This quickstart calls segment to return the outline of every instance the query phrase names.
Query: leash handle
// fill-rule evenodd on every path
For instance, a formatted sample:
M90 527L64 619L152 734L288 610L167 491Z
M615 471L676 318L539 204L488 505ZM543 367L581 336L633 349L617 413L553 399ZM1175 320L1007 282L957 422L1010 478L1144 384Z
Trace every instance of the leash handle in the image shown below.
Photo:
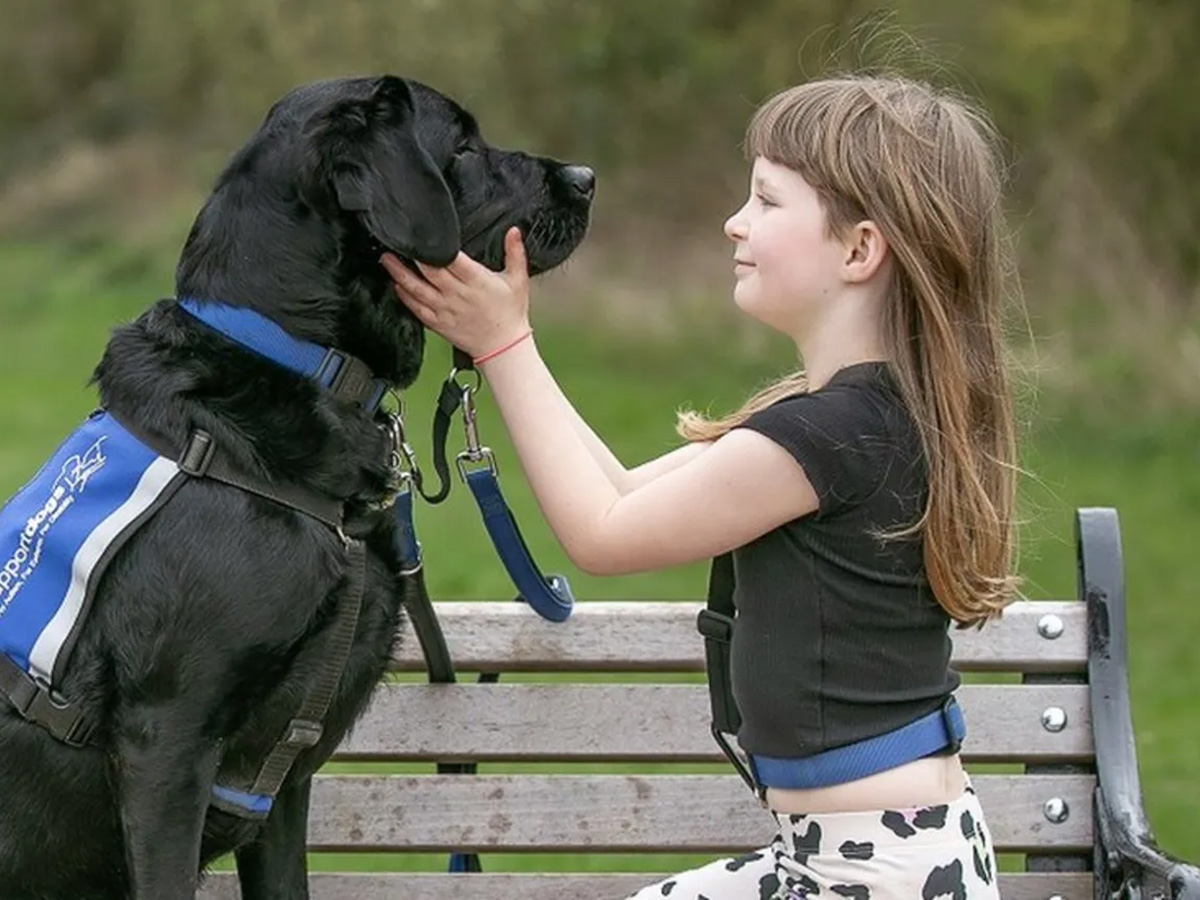
M573 610L575 599L566 578L560 575L544 576L534 561L511 512L500 491L494 468L489 467L465 472L465 480L481 511L486 528L497 550L503 564L520 595L541 617L553 622L562 622L569 618Z

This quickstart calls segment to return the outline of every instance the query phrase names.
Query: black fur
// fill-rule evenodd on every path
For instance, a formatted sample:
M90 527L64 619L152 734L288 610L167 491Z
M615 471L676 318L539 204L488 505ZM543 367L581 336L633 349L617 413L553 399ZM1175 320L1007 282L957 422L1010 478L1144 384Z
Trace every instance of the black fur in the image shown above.
M115 332L95 372L102 404L120 418L179 447L190 429L203 426L243 466L269 478L297 482L347 503L349 533L364 538L369 550L367 584L355 643L319 744L300 756L266 823L249 822L209 807L210 786L221 767L258 765L298 706L314 672L292 662L328 626L347 568L344 545L331 529L298 512L212 481L192 480L121 551L106 574L62 685L63 694L98 711L102 722L98 746L74 750L0 705L0 896L8 900L193 900L199 872L217 856L235 851L245 900L301 900L308 897L304 845L311 775L340 742L378 683L399 625L402 590L389 515L369 508L384 493L388 445L378 423L360 409L209 331L167 299ZM468 112L425 85L388 76L327 81L299 88L280 100L222 173L188 236L177 268L177 294L252 307L297 336L350 352L400 388L415 380L423 354L423 330L395 297L378 257L385 247L407 257L444 265L461 249L495 269L502 268L502 233L513 224L523 229L533 274L556 266L576 248L587 228L592 186L591 170L488 146Z

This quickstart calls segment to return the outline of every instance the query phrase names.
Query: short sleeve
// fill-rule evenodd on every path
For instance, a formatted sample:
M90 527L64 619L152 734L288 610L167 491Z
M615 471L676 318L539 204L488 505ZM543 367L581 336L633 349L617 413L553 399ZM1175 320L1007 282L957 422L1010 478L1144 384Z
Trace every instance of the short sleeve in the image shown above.
M803 468L819 499L818 517L825 517L869 498L878 488L885 468L881 455L888 443L885 418L866 392L853 385L829 385L817 392L789 397L751 415L739 426L761 433L787 450Z

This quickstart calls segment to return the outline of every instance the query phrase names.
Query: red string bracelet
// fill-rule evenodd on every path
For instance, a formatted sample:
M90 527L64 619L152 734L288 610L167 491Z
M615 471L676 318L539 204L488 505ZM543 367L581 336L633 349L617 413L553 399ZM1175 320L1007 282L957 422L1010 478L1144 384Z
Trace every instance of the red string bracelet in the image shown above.
M472 359L473 364L477 366L496 357L521 343L533 334L533 330L529 329L522 334L506 344L501 346L478 357Z

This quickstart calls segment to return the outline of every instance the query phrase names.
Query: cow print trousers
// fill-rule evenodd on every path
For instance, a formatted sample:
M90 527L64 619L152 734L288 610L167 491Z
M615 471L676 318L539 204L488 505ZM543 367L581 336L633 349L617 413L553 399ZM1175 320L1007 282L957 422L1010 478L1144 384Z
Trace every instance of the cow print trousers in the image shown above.
M667 879L637 892L628 900L805 900L810 897L840 900L999 900L994 850L975 791L969 783L963 795L952 803L920 808L829 814L793 815L774 813L779 832L768 847L740 857L723 859Z

